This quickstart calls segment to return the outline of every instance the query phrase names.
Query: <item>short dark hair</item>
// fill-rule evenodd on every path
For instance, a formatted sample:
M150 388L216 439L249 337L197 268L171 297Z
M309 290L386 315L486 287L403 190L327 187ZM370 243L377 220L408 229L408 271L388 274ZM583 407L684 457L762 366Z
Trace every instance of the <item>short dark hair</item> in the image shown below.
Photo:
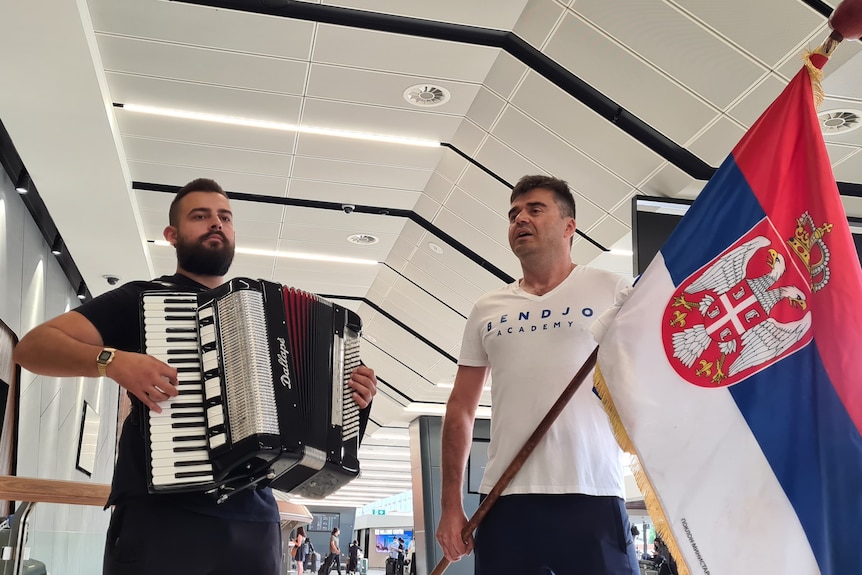
M538 188L547 189L553 192L554 197L562 216L575 218L576 211L574 198L566 181L549 176L541 175L528 175L522 177L517 183L513 189L510 198L510 203L514 202L517 197Z
M179 219L178 206L183 197L193 192L206 192L217 193L228 199L227 194L216 181L208 178L198 178L188 183L179 190L172 201L169 210L169 224L176 227Z

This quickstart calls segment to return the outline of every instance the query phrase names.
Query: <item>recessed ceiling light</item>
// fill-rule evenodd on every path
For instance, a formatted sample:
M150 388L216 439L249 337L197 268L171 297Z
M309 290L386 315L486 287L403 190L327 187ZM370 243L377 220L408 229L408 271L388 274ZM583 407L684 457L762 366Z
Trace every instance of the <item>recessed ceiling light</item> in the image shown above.
M379 242L379 238L373 235L369 234L354 234L347 237L347 241L359 245L370 245L375 244Z
M859 128L862 124L862 111L851 109L836 109L818 113L818 118L820 122L822 133L827 136L847 132Z
M443 254L444 251L442 247L437 244L433 242L429 242L428 245L429 249L435 253L439 254Z
M451 96L447 89L429 84L419 84L409 87L404 91L403 96L406 101L414 105L421 107L436 107L448 102Z

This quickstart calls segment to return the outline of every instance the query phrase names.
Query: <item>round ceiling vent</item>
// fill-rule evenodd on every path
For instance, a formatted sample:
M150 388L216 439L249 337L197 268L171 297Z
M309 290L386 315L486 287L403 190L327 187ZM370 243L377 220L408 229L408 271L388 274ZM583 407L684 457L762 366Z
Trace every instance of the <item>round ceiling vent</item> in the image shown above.
M419 84L406 89L403 95L406 101L420 107L432 107L439 106L445 103L450 99L450 92L444 88L428 84Z
M370 245L375 244L379 242L379 238L375 236L368 234L353 234L355 235L348 236L347 240L352 243L360 245Z
M825 135L832 135L847 132L859 128L862 123L862 111L850 109L836 109L819 113L818 118L820 122L822 133Z

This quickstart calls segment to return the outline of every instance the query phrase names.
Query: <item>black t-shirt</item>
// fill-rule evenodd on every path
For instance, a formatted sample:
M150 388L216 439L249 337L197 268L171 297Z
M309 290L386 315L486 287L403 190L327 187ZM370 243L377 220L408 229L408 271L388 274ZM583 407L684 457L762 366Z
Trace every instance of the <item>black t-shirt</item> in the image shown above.
M144 422L141 414L146 407L130 393L132 408L124 423L108 506L134 499L148 498L155 504L172 504L204 514L233 519L253 521L279 521L277 505L270 488L250 489L234 494L221 504L216 504L211 496L201 493L150 494L147 489L146 456ZM143 349L140 316L140 296L144 291L155 290L180 291L204 291L208 288L181 274L177 274L148 281L138 281L125 284L75 308L94 325L102 337L105 346L131 352L139 352ZM369 408L361 411L361 437L367 423Z

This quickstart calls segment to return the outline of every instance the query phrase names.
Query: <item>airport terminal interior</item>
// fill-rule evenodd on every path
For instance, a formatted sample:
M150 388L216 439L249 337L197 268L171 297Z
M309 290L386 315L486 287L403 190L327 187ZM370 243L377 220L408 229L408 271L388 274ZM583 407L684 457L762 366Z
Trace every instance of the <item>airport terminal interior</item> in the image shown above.
M125 283L175 273L176 254L163 235L173 194L194 178L213 178L231 195L237 248L229 277L259 279L316 294L358 315L360 360L375 370L379 383L358 454L360 476L325 498L278 493L284 542L284 573L296 573L288 542L302 525L317 551L326 550L332 528L339 527L343 567L352 540L364 551L357 572L385 574L390 544L399 537L416 552L403 572L427 575L443 556L433 534L440 512L440 432L468 316L478 297L522 277L507 238L509 195L515 182L526 174L548 174L567 181L577 206L572 262L636 278L740 138L802 67L801 55L825 41L836 0L440 0L431 3L394 0L50 0L46 2L6 2L0 10L0 384L0 495L8 521L0 527L3 573L99 574L110 511L104 508L129 399L111 379L38 376L14 365L11 349L32 328ZM857 248L862 247L862 78L862 42L842 42L823 70L824 102L817 108L826 147ZM487 459L492 381L482 390L463 491L468 514L479 505L478 484ZM625 496L640 558L655 553L655 528L624 454ZM451 565L447 573L472 573L472 558ZM531 526L531 536L539 537L548 526ZM643 561L643 575L658 573Z

